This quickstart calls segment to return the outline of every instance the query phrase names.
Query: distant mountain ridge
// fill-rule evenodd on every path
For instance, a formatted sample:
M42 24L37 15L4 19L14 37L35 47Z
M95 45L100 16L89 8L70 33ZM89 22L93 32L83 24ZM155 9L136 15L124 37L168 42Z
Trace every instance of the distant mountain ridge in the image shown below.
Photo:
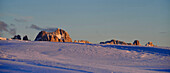
M58 28L56 30L52 32L44 31L40 31L36 37L34 41L44 41L59 42L72 42L72 39L66 31L62 29ZM111 39L113 40L102 42L99 43L102 44L107 44L122 45L134 45L141 46L140 42L138 41L140 40L134 40L134 42L132 43L128 43L123 41L117 40ZM74 43L91 43L92 45L92 43L86 40L77 40L79 41L74 40ZM156 45L155 45L151 42L147 42L145 46L158 46ZM16 35L15 34L14 38L11 39L18 39L18 36L19 36L19 40L21 40L21 39L19 35ZM26 36L22 39L24 40L28 40L28 37Z

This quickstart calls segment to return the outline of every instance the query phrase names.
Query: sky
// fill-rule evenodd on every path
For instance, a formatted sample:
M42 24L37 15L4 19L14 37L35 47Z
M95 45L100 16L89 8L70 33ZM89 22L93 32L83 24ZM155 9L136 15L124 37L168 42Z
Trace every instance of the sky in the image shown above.
M59 28L63 29L69 33L70 37L74 40L87 40L93 43L98 43L102 41L105 41L113 39L120 40L127 42L131 42L131 43L135 40L139 40L141 43L143 45L150 41L159 46L170 46L170 28L169 30L170 24L170 0L0 0L0 36L3 37L12 38L14 34L19 34L22 36L27 35L29 39L34 40L37 34L41 31L31 27L35 26L42 29Z

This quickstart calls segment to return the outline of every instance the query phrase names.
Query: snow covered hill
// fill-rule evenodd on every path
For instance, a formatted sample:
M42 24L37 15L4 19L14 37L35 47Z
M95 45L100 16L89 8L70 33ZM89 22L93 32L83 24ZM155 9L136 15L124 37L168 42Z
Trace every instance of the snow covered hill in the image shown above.
M156 47L134 46L112 45L89 44L67 43L54 42L36 41L28 41L8 40L1 40L0 43L0 73L6 72L15 73L20 72L24 73L28 72L35 73L123 73L153 73L170 72L170 47Z

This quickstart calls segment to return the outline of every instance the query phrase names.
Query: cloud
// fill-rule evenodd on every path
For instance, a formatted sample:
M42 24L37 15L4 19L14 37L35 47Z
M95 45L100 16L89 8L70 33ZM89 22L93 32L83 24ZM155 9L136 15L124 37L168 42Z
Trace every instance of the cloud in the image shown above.
M24 22L28 22L32 20L33 20L33 16L24 16L15 14L7 13L5 14L0 14L1 17L6 17L13 18L14 21L22 23Z
M36 25L32 24L29 28L37 30L44 31L52 32L58 29L59 28L42 28ZM28 28L27 26L26 28Z
M7 30L8 27L8 24L4 23L5 22L0 21L0 32L4 31L8 32L8 28Z
M12 30L11 28L9 32L11 35L15 35L16 33L16 29L14 28Z
M24 19L20 19L14 18L15 21L20 22L27 22L29 20Z
M2 21L0 21L0 36L4 35L3 34L3 32L7 32L12 35L15 35L16 33L16 29L14 28L9 27L9 25ZM14 24L13 25L14 27Z
M31 20L33 18L31 17L22 17L18 18L14 18L15 21L18 22L27 22Z
M47 28L43 29L43 31L53 32L57 30L59 28Z
M30 28L38 30L42 30L44 29L39 27L39 26L32 24L30 27Z
M16 26L14 24L10 24L10 26Z
M161 34L166 34L168 32L158 32Z

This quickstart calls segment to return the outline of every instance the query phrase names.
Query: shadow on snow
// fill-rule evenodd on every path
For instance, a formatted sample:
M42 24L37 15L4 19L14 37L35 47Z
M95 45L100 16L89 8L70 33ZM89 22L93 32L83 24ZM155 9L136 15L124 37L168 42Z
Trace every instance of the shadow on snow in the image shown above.
M61 69L74 71L86 73L94 73L92 72L91 72L83 70L76 69L70 68L68 68L56 66L45 65L38 63L39 64L32 62L28 61L24 61L20 60L10 59L0 58L2 60L16 61L19 62L24 62L28 64L39 66L49 67L54 68ZM16 70L20 70L18 69L13 69ZM6 68L5 66L4 68ZM26 72L27 72L27 71L26 70Z
M134 51L139 52L145 52L153 54L155 53L161 55L165 56L169 56L170 54L170 50L168 49L163 49L155 47L151 47L139 46L129 46L115 45L102 45L100 46L105 47L116 48L122 50Z

